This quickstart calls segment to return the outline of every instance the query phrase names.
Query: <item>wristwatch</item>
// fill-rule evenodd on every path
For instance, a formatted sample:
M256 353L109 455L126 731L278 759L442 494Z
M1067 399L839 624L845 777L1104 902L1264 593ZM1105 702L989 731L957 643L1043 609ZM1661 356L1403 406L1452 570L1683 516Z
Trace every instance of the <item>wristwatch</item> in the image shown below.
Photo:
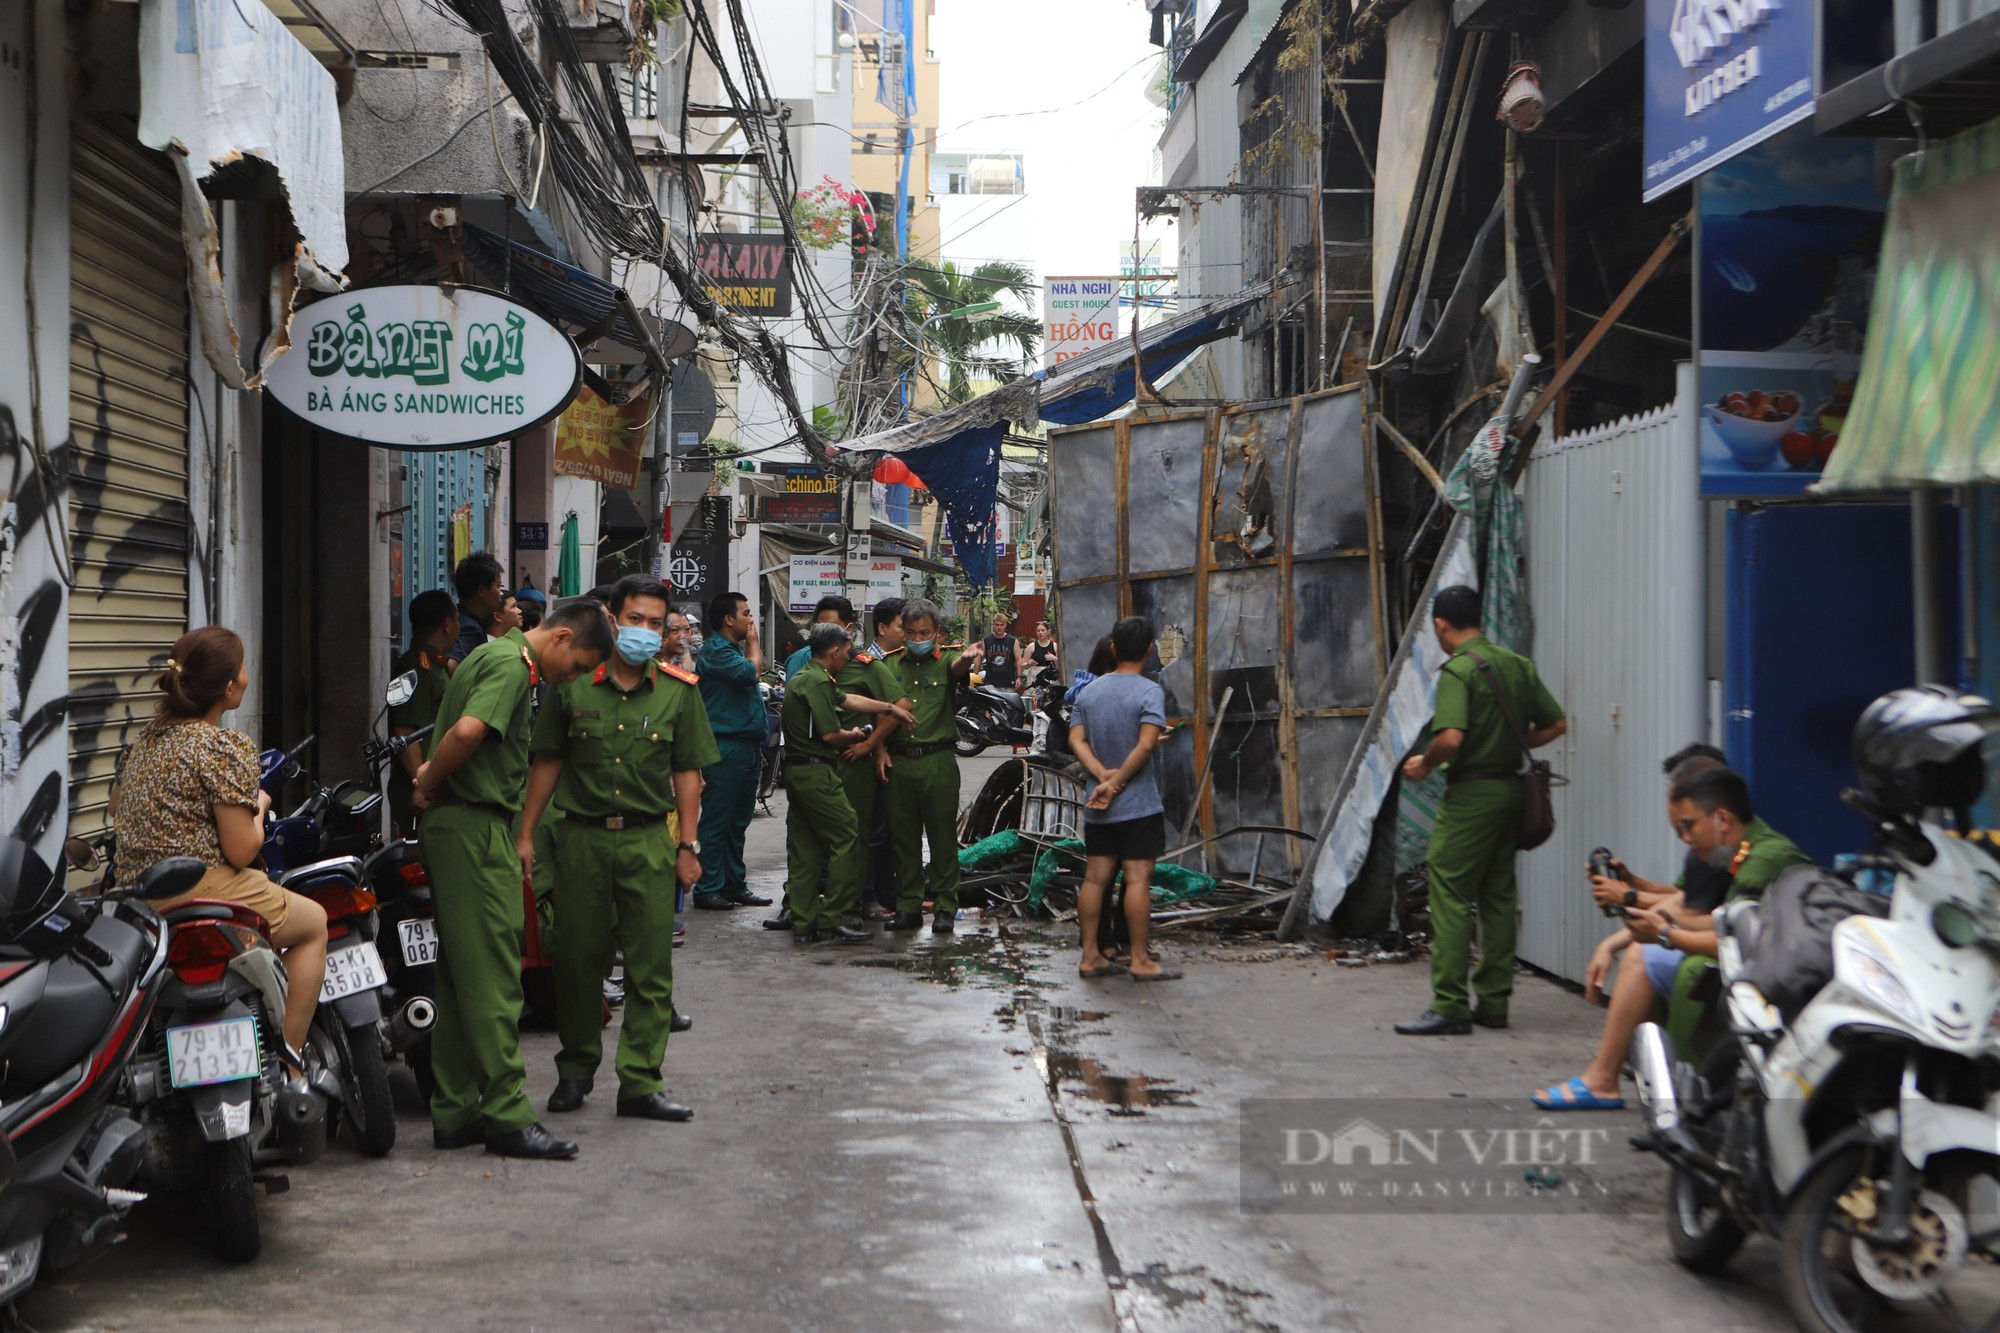
M1673 928L1671 922L1662 926L1658 942L1663 948L1672 949L1671 933Z
M1625 907L1630 908L1638 906L1638 891L1633 888L1628 888L1623 895L1623 903Z
M677 850L682 850L691 852L699 857L701 850L699 840L695 841L682 841L678 843Z

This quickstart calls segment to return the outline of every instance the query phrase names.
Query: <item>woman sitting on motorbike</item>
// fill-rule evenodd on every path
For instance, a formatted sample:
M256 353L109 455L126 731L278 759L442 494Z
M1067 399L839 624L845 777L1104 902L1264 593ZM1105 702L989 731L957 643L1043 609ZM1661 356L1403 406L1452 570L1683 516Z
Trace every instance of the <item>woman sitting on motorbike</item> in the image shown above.
M156 905L163 912L197 898L229 900L250 906L268 922L270 939L284 960L288 981L284 1036L290 1052L303 1047L322 986L327 942L327 917L317 902L279 886L257 865L265 839L264 820L271 798L261 790L257 745L244 733L219 727L221 717L241 704L249 682L244 646L234 631L212 626L188 632L176 642L156 686L164 696L153 719L124 753L112 795L113 821L118 833L115 866L118 886L133 884L150 865L170 856L193 856L211 867L192 892Z

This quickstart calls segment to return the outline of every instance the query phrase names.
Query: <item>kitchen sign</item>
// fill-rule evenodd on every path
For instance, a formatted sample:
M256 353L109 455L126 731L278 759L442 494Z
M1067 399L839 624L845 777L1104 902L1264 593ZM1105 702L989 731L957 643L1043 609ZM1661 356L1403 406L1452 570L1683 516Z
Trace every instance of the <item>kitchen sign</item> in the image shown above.
M1777 0L1646 0L1645 91L1642 198L1649 202L1811 115L1813 110L1813 64L1816 45L1815 5Z
M415 450L462 449L516 436L556 417L577 396L583 367L574 341L537 314L501 295L475 288L409 285L362 289L319 302L294 317L292 350L272 365L265 384L278 404L319 430L374 445Z

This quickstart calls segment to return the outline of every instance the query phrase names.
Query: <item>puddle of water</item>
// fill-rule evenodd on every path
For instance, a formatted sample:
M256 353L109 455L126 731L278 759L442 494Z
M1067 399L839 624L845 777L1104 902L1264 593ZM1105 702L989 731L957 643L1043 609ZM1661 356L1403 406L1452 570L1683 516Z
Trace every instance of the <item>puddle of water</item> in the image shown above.
M1003 931L997 934L960 933L949 945L917 946L896 954L818 960L822 964L894 969L928 982L953 987L974 984L1008 991L1017 998L1000 1012L1018 1009L1018 998L1023 992L1046 985L1031 976L1034 961L1042 955L1024 950Z
M1197 1107L1196 1090L1139 1075L1110 1073L1100 1061L1051 1045L1047 1057L1051 1077L1066 1094L1108 1105L1113 1115L1143 1115L1148 1109L1171 1107Z

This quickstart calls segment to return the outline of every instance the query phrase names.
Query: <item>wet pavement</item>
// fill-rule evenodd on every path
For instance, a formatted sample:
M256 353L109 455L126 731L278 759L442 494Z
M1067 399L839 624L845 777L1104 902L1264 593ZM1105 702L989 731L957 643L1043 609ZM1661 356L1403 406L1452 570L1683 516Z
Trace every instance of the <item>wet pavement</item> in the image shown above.
M1187 980L1159 986L1075 978L1074 927L988 921L858 946L798 946L759 927L765 911L690 914L690 943L676 954L678 1001L696 1022L668 1051L668 1091L698 1108L686 1126L614 1120L609 1065L583 1112L548 1120L583 1145L578 1162L533 1165L431 1149L425 1121L406 1115L396 1152L376 1162L339 1143L264 1205L266 1251L255 1264L231 1269L208 1258L192 1211L149 1202L110 1257L32 1294L22 1312L35 1328L178 1329L283 1324L303 1328L1155 1329L1584 1330L1640 1318L1651 1328L1708 1332L1785 1327L1772 1249L1753 1241L1724 1280L1698 1280L1671 1264L1658 1211L1660 1168L1623 1147L1629 1115L1592 1116L1615 1150L1575 1178L1597 1185L1601 1201L1585 1212L1430 1213L1399 1206L1350 1215L1245 1212L1238 1121L1245 1098L1372 1098L1444 1103L1478 1123L1536 1125L1526 1093L1581 1068L1601 1014L1561 987L1523 977L1510 1030L1454 1039L1399 1039L1388 1026L1424 1007L1422 966L1337 967L1308 952L1169 935L1161 947ZM781 819L759 818L751 833L753 884L774 897L784 855ZM537 1103L553 1087L553 1036L523 1038ZM968 793L992 763L967 763Z

